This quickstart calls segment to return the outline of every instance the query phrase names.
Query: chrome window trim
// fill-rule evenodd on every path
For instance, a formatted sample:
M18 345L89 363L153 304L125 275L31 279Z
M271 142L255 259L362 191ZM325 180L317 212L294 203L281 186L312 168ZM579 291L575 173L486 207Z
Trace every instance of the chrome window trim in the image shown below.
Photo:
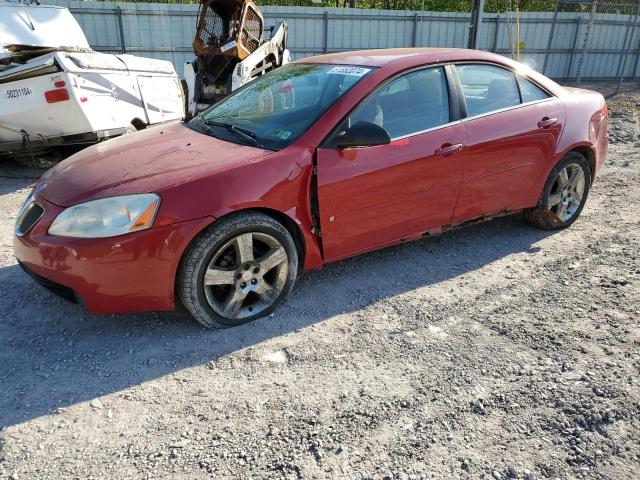
M493 110L485 113L472 116L468 116L460 120L463 122L467 120L473 120L484 117L496 114L529 106L554 100L557 98L555 97L550 97L545 99L524 103L519 104L514 106L507 107L497 110Z
M449 123L430 128L420 131L397 137L391 138L391 142L420 135L426 133L453 126L454 125L462 123L463 119L459 119Z

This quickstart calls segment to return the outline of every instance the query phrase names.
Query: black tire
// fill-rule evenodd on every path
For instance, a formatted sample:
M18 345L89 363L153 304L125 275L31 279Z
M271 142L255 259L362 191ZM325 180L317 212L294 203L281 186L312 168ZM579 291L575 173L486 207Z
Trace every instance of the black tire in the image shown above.
M524 217L527 222L534 227L546 230L557 230L566 228L576 221L580 214L586 202L590 188L591 182L591 169L588 162L584 156L578 152L572 151L565 155L552 169L546 182L537 206L524 211ZM563 220L554 213L550 204L552 189L557 188L556 182L560 172L568 166L573 164L577 165L581 168L584 175L584 189L581 200L579 205L567 220Z
M188 101L189 97L188 86L186 80L180 80L182 89L182 93L184 102L184 113L185 119L186 119L190 118L189 111L189 106Z
M296 280L298 268L298 256L294 240L286 228L271 217L257 212L249 212L229 215L216 222L205 230L194 239L183 256L177 275L177 292L184 306L199 323L208 328L232 327L240 325L268 315L282 304L291 291ZM277 240L286 252L287 262L286 280L276 300L269 306L255 314L241 318L226 318L214 310L205 293L204 275L218 251L235 238L246 233L259 235L265 234Z

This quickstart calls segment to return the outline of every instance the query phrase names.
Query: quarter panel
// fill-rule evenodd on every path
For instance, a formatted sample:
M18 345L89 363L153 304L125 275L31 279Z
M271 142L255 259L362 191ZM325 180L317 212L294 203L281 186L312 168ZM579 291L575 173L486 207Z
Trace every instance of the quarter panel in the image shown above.
M582 89L567 88L567 92L562 99L567 109L567 122L559 142L556 155L557 159L561 158L565 153L577 147L586 147L591 149L594 155L594 168L592 179L596 177L605 161L608 153L608 139L607 135L608 121L608 109L604 98L600 93Z

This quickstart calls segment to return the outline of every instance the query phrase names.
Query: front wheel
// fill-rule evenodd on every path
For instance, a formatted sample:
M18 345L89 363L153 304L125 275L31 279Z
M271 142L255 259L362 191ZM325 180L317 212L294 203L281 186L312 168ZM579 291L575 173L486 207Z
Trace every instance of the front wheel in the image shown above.
M524 212L526 221L535 227L548 230L554 230L568 227L578 218L585 204L589 192L591 181L591 170L587 161L584 156L577 152L570 152L562 158L552 170L548 178L537 206Z
M220 326L236 326L270 314L283 302L290 292L297 276L298 262L296 246L289 232L279 223L270 217L259 213L241 213L224 218L207 229L194 240L182 259L178 275L178 293L185 307L199 323L209 328Z

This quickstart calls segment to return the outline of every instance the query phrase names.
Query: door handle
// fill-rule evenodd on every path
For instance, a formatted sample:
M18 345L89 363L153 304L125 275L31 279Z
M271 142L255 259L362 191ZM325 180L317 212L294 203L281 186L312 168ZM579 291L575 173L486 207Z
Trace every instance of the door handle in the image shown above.
M463 144L456 144L444 143L440 148L436 149L435 154L435 155L440 156L449 156L463 148Z
M539 122L538 123L538 127L547 129L559 123L557 118L551 118L545 117Z

